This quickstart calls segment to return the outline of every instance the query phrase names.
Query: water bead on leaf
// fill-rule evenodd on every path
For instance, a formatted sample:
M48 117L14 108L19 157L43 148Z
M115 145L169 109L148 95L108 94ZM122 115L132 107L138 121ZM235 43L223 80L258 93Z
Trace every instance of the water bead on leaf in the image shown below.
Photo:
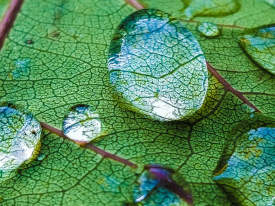
M200 23L200 25L198 27L198 31L203 35L207 37L214 37L219 36L220 32L220 31L217 25L213 23L207 22L202 22L204 23Z
M231 193L235 197L235 201L241 205L248 206L260 205L265 206L270 206L274 205L274 200L275 192L273 188L274 187L275 169L275 161L274 157L275 151L275 128L269 127L262 127L250 130L241 137L240 137L237 145L235 151L221 171L213 179L223 186L227 192Z
M180 120L189 117L201 108L205 98L208 86L208 75L205 58L198 42L191 32L187 30L181 22L171 19L169 15L158 10L141 10L132 14L122 21L120 25L117 29L110 46L108 63L108 67L110 72L110 80L119 95L123 100L124 106L132 110L146 115L156 120L167 121Z
M196 16L222 16L229 15L233 13L237 12L240 7L240 6L237 0L181 0L184 2L185 8L183 12L184 16L188 19L191 19Z
M275 0L264 0L266 3L275 8Z
M172 206L176 205L183 206L189 206L193 205L193 201L191 193L187 192L179 185L172 179L172 174L170 170L162 167L158 165L148 165L144 167L146 169L141 175L138 180L139 186L134 188L134 202L138 203L142 203L142 205L151 206L155 205L164 206Z
M273 74L275 74L275 27L274 25L262 28L254 29L250 31L245 35L241 37L240 42L242 47L250 58L259 65L267 71Z
M79 105L72 107L68 114L64 119L63 124L63 131L66 136L75 141L80 143L84 143L89 142L100 136L105 135L102 131L102 123L99 117L99 114L94 111L90 106L84 105Z
M24 113L12 107L6 106L2 106L0 109L0 182L5 180L13 176L18 168L24 164L32 160L37 153L40 146L40 142L41 130L40 123L29 113Z

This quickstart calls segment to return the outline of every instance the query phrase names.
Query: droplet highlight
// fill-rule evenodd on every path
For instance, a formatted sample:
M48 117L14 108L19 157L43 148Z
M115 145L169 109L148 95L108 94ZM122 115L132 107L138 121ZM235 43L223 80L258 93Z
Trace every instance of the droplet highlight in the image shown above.
M98 113L89 106L85 105L78 105L71 108L68 114L64 119L63 124L63 131L66 136L71 139L77 142L82 143L86 143L91 141L105 134L102 130L103 126Z
M266 3L275 8L275 0L264 0Z
M191 19L197 16L209 16L213 17L220 16L224 16L232 14L238 11L240 7L240 5L237 0L182 0L184 4L184 8L183 13L184 17L188 19Z
M220 31L217 25L213 23L207 22L202 22L204 23L200 23L200 24L197 29L198 29L199 32L203 35L207 37L216 37L220 35Z
M192 116L195 112L201 108L205 98L208 86L208 75L205 58L198 42L191 32L186 29L182 23L177 20L171 19L169 15L161 11L148 9L137 11L122 21L115 33L110 46L108 64L110 75L110 81L121 98L124 106L133 111L144 114L155 120L166 121L180 120Z
M240 136L235 150L225 166L221 170L213 179L223 186L227 192L231 193L235 197L237 202L241 205L249 206L252 205L273 205L273 198L275 195L273 188L275 165L275 161L274 157L275 151L275 128L269 127L262 127L250 130L241 137Z
M275 74L275 26L270 26L265 28L255 29L251 31L250 31L245 35L240 38L240 42L242 47L250 58L260 66L260 67L273 74Z
M24 164L28 163L36 156L38 151L40 147L40 142L41 130L40 123L34 118L32 114L28 113L24 113L14 108L7 106L2 106L0 109L0 182L13 177L17 169Z

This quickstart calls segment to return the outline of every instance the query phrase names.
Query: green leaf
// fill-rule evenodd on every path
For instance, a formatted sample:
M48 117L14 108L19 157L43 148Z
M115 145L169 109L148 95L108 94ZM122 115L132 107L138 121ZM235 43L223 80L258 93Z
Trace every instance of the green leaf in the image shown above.
M233 129L238 125L254 118L254 113L250 107L228 90L213 76L209 74L208 89L203 106L186 122L165 122L153 121L140 114L129 111L121 107L115 98L116 94L109 82L109 74L107 66L108 52L112 36L121 21L135 10L121 0L100 1L96 0L65 1L61 0L34 1L25 0L21 9L0 53L0 102L8 101L22 106L32 112L39 121L46 122L60 129L64 117L72 106L85 103L95 108L103 123L108 128L108 134L94 145L136 163L138 168L134 169L115 161L104 158L69 141L61 138L44 130L40 155L45 158L34 161L18 174L0 185L1 205L10 205L121 205L133 202L133 192L135 187L139 185L137 181L145 165L154 163L172 168L179 174L175 181L180 183L183 178L189 184L195 205L231 205L231 199L213 179L213 175L225 154L225 149L229 148L228 154L234 152L232 146L237 138L230 136ZM262 24L270 24L274 18L273 8L265 2L248 0L241 3L239 12L221 18L211 17L195 17L193 22L185 22L185 26L197 39L209 63L236 89L240 90L264 115L271 116L275 114L274 95L274 79L271 74L257 67L244 53L239 44L239 37L243 35L244 29L228 26L218 25L221 29L221 35L212 39L201 36L197 29L200 20L217 23L231 23L236 21L238 26L256 27ZM171 13L181 13L182 4L178 4L174 1L165 1ZM29 59L29 63L22 67L16 62ZM15 77L12 73L21 69L25 70ZM154 1L158 5L160 1ZM159 9L166 11L164 7Z

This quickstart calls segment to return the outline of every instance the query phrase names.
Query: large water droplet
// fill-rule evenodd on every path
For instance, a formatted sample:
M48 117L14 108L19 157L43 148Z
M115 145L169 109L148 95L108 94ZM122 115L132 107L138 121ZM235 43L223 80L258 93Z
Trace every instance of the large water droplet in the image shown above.
M186 29L180 21L170 19L169 15L157 10L141 10L134 13L122 21L115 34L110 47L108 65L110 73L110 81L117 91L119 95L123 97L126 107L132 110L148 115L153 119L165 121L179 120L190 116L200 109L204 101L208 86L208 75L205 58L198 42L191 32Z
M41 130L40 123L29 113L23 113L11 107L6 106L2 106L0 109L0 182L5 180L13 176L18 168L24 164L27 163L37 155L40 144L40 140Z
M65 135L71 139L80 143L86 143L91 141L100 136L104 135L104 132L102 130L102 123L100 119L99 114L94 111L90 106L84 105L79 105L72 107L70 111L63 121L63 131Z
M198 27L198 31L202 34L207 37L215 37L219 35L220 33L220 31L217 25L213 23L208 22L205 22L201 23Z
M250 31L240 39L241 45L246 52L251 58L253 60L263 68L270 72L270 73L275 74L275 26L270 26L268 27L262 28Z
M275 7L275 0L263 0L270 5L270 6Z
M196 16L223 16L231 14L236 12L239 10L240 6L237 0L183 0L185 7L184 12L183 10L184 15L187 19L191 19Z
M223 186L228 192L232 194L241 205L273 205L274 189L272 189L274 185L275 171L275 161L274 157L275 151L275 128L269 127L262 127L250 130L241 137L240 136L235 150L225 166L223 168L213 179Z

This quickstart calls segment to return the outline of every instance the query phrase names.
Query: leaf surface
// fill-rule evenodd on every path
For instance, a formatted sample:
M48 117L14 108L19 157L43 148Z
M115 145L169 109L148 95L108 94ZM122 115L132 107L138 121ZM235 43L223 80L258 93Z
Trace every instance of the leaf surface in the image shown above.
M160 164L176 170L179 175L178 182L182 177L190 186L195 205L231 205L230 199L212 178L224 154L226 148L232 153L234 148L230 147L235 140L231 135L232 130L242 122L251 121L255 116L251 108L226 89L216 78L209 74L209 84L205 104L190 121L165 123L151 120L143 116L122 108L114 98L115 92L108 81L107 56L112 35L123 18L136 11L121 0L111 0L107 1L87 0L76 1L68 0L58 0L36 1L26 0L2 49L0 56L0 100L12 102L28 109L40 121L46 122L60 129L64 117L73 105L84 104L95 106L103 124L110 128L107 135L94 145L139 164L136 170L120 163L105 159L98 155L46 131L42 138L41 154L45 157L35 161L13 178L0 185L1 205L122 205L133 201L133 193L145 164ZM242 51L238 43L238 38L244 30L228 27L222 27L222 35L213 39L202 38L196 28L196 23L186 22L186 26L197 38L209 62L237 89L246 93L247 97L266 115L274 116L274 78L268 73L255 66ZM247 19L240 22L247 22L254 27L251 17L258 19L257 14L272 8L266 3L260 5L261 11L254 15L254 6L245 8ZM273 13L269 12L264 22L271 23ZM18 67L18 62L26 62L22 65Z

